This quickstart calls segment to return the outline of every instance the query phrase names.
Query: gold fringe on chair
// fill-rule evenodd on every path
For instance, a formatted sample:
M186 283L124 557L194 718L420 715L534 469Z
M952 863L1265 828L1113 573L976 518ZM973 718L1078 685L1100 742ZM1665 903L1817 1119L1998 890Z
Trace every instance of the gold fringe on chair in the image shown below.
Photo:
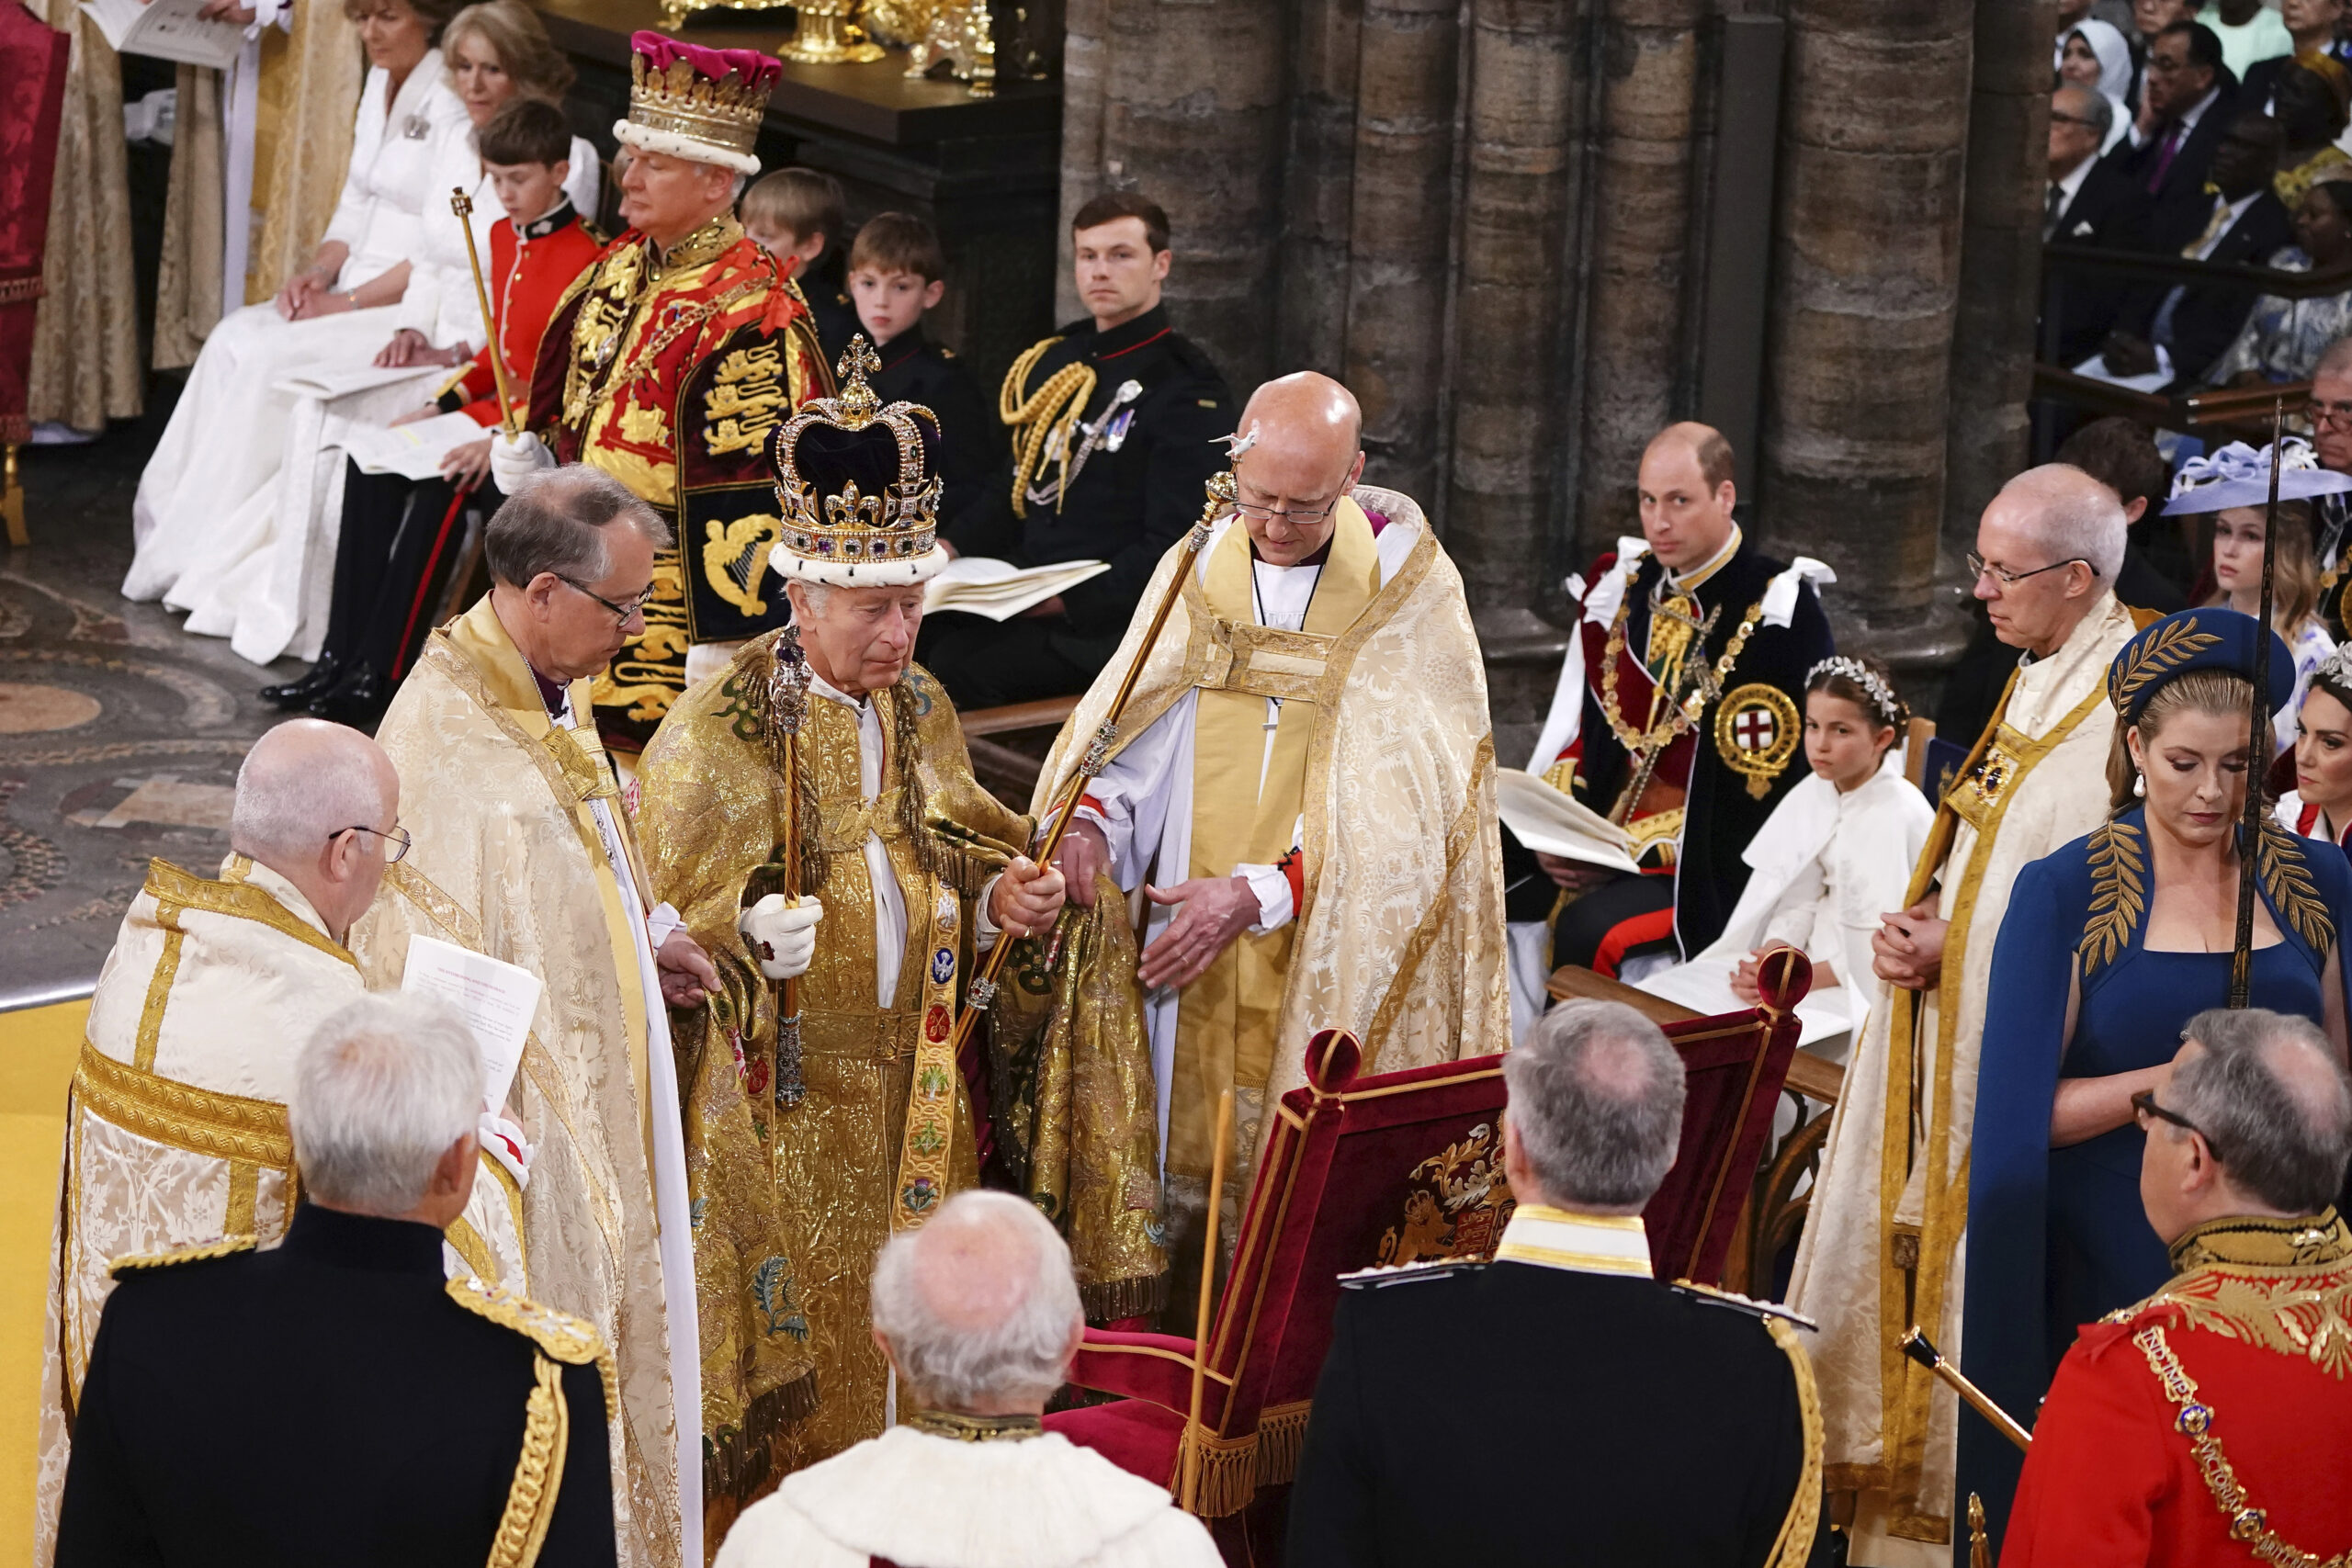
M721 1427L706 1447L703 1470L703 1495L707 1499L729 1495L746 1505L763 1488L772 1469L771 1438L815 1411L819 1404L817 1375L813 1367L802 1376L752 1399L741 1427Z
M1212 1436L1197 1428L1191 1428L1180 1447L1176 1474L1170 1478L1172 1491L1182 1486L1187 1450L1198 1453L1198 1474L1193 1511L1199 1517L1222 1517L1240 1511L1252 1500L1256 1490L1260 1434L1255 1431L1229 1438Z
M1312 1403L1309 1399L1262 1408L1258 1426L1259 1443L1256 1473L1257 1485L1262 1488L1287 1483L1295 1479Z

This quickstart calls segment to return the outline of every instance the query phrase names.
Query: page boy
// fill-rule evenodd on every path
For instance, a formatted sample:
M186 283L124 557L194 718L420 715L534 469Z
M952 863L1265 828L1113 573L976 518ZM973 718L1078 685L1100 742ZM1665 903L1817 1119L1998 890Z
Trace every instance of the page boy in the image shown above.
M739 218L748 236L780 260L798 262L792 274L809 304L820 343L833 366L857 329L856 316L845 286L842 235L845 229L844 197L840 184L830 175L796 165L769 173L749 186L739 204Z
M439 479L419 482L390 474L369 475L348 464L328 629L319 660L305 676L260 693L275 705L355 725L371 725L381 714L432 625L432 607L447 587L467 510L487 516L503 501L490 478L488 434L447 454ZM562 186L570 172L571 130L562 111L543 101L517 97L503 107L477 134L477 147L507 219L492 225L486 279L513 397L525 400L545 325L563 293L600 251L604 240L572 209ZM488 430L500 420L490 343L445 385L436 400L391 422L404 423L460 411Z
M925 312L938 306L945 291L944 259L936 233L921 217L887 211L863 224L848 255L848 281L861 330L875 348L881 368L869 382L883 403L905 400L931 409L940 421L941 448L936 467L944 483L938 514L942 521L956 515L978 493L1001 458L1002 427L989 412L976 379L953 351L928 339L921 324Z

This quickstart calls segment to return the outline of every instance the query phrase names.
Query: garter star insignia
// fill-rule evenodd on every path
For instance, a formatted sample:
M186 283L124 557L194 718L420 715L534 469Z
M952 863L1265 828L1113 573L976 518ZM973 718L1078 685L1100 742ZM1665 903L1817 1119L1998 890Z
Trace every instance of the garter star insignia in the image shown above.
M1715 743L1724 764L1746 777L1747 794L1761 800L1794 754L1802 735L1802 723L1793 701L1777 686L1753 682L1728 692L1718 706L1713 728Z

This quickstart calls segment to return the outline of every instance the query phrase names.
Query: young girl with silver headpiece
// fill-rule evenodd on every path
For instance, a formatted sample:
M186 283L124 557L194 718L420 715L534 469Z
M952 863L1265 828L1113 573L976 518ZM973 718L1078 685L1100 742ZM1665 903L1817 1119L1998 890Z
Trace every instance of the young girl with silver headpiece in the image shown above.
M2352 643L2338 648L2313 670L2295 716L2295 787L2284 793L2274 807L2276 819L2291 832L2352 848Z

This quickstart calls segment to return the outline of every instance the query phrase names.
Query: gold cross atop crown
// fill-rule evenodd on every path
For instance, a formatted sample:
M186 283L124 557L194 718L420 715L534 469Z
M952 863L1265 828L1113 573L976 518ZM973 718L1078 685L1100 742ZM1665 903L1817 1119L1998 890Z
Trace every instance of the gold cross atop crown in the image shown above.
M854 334L837 363L836 371L842 389L837 400L839 410L834 421L845 429L861 429L876 418L880 405L867 380L880 372L880 359L866 338L861 333Z

